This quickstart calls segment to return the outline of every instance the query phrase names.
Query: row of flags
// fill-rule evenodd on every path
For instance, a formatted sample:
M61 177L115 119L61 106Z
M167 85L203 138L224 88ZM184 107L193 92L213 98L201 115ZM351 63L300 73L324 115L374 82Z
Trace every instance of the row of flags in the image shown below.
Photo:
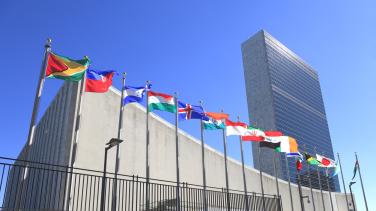
M240 136L243 169L244 189L246 195L247 193L244 169L244 164L242 147L242 143L247 141L258 142L260 147L264 147L273 149L279 153L285 153L286 162L287 164L287 157L295 157L297 170L301 172L303 159L308 164L313 166L325 168L328 182L330 168L332 170L331 177L337 175L339 171L340 161L339 154L338 156L339 166L334 160L318 154L314 156L306 152L300 153L297 141L292 137L287 136L278 131L266 131L246 124L239 121L231 121L228 114L221 112L206 112L203 107L189 104L180 101L174 96L162 93L155 92L151 90L151 84L148 83L144 86L125 86L125 76L124 74L122 90L121 108L130 103L141 103L147 93L147 103L148 113L157 110L175 113L177 119L181 120L200 119L202 127L201 134L205 130L222 130L224 134L223 139L225 154L225 166L227 165L226 144L226 136ZM101 70L89 69L90 61L88 57L78 60L71 59L51 52L51 39L48 39L45 48L45 57L42 70L37 89L37 93L35 98L33 111L25 154L26 160L28 159L28 151L33 142L33 137L36 124L36 118L38 111L40 98L43 88L43 82L44 78L51 78L60 79L68 81L84 81L81 86L80 99L78 110L79 112L83 92L106 93L112 84L114 74L119 75L115 70ZM180 187L178 160L178 124L176 121L176 129L177 187L177 208L179 208L179 185ZM349 186L351 193L351 187L355 182L355 178L358 173L361 182L365 203L368 211L357 155L352 180ZM147 183L149 180L149 174L148 153L147 155L146 173ZM204 189L206 186L205 180L204 156L202 156ZM118 138L120 138L121 122L120 120L118 131ZM76 127L75 136L75 142L77 141L78 127ZM228 190L227 167L226 168L226 186ZM276 178L277 194L279 195L277 176ZM118 163L116 163L115 176L118 171ZM262 191L264 195L262 179L260 179ZM148 134L149 132L147 126L147 143L149 142ZM324 207L324 200L320 184L323 205ZM77 120L79 123L80 114L78 111ZM202 151L204 146L203 137L202 135ZM121 118L123 109L120 109L120 116ZM264 210L266 210L264 201L263 197L263 204ZM292 201L291 188L290 190L290 197ZM262 177L262 172L260 169L260 178ZM119 157L117 149L117 159ZM73 167L74 159L71 163ZM344 184L345 193L346 193L346 188ZM343 182L344 185L343 176L341 173ZM228 197L227 201L231 201Z
M178 107L175 104L175 100L174 96L162 93L151 91L151 83L144 86L125 86L123 91L124 95L123 102L123 106L133 102L142 103L145 93L147 93L149 111L157 110L169 112L173 113L178 112L179 120L199 119L203 121L203 127L207 130L214 130L221 129L225 130L227 136L240 136L243 141L247 141L260 142L260 147L270 148L275 150L276 152L285 153L287 157L297 157L297 171L302 169L301 161L306 160L308 164L320 167L329 168L334 168L332 176L337 175L339 169L337 164L334 160L318 154L315 157L306 153L303 154L299 152L297 141L291 137L283 135L281 131L265 131L238 121L231 121L228 114L213 112L206 112L202 106L188 104L177 100ZM80 60L75 60L49 52L48 57L46 71L46 77L72 81L81 81L85 76L85 92L106 93L112 84L113 77L116 72L112 70L100 70L88 69L90 62L89 58L85 57Z

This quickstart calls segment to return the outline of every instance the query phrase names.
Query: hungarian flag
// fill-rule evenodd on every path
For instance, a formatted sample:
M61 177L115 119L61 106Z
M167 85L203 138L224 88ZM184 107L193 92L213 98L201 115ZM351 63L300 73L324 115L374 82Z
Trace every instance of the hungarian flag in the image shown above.
M244 141L253 141L257 142L264 141L265 133L265 132L260 129L252 127L253 126L248 126L248 127L246 132L247 133L240 138Z
M307 153L304 153L304 156L307 163L311 165L318 166L320 163L317 159Z
M85 91L87 92L91 92L102 93L107 92L109 88L112 84L112 79L115 71L112 70L108 71L93 70L89 69L86 73L86 84Z
M208 118L208 120L203 120L203 125L204 129L208 130L225 129L225 124L224 120L227 119L228 119L229 115L224 113L206 112L205 113L205 114Z
M71 81L79 81L83 78L84 74L87 69L89 65L89 60L86 56L84 59L80 60L73 60L67 57L57 55L51 52L48 53L48 54L46 70L46 77L49 78L53 78Z
M205 114L204 110L203 110L202 106L198 106L184 103L180 101L178 101L178 115L180 120L200 119L205 120L209 120L209 119Z
M148 94L148 107L150 111L157 110L165 111L173 113L176 113L176 107L174 99L174 97L170 95L149 91Z
M245 123L239 122L233 122L227 119L226 120L226 132L227 136L234 135L242 136L246 134L247 130L247 125Z
M318 154L316 154L316 157L319 162L320 162L319 166L322 167L327 167L327 168L331 167L335 167L336 165L335 161L331 159Z

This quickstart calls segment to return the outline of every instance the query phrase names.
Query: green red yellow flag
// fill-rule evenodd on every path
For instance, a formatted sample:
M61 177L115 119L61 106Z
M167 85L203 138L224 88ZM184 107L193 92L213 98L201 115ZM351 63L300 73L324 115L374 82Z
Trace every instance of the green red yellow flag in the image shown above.
M49 52L48 55L46 70L46 77L49 78L53 78L71 81L78 81L82 79L89 65L89 59L86 57L80 60L75 60Z

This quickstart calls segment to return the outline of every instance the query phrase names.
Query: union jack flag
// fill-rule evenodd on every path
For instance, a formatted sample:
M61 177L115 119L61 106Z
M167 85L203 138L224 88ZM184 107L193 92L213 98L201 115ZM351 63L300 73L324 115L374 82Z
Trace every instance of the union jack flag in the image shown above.
M204 108L203 110L202 106L197 106L189 104L184 103L180 101L178 101L178 115L180 120L200 119L208 121L210 119L205 115Z

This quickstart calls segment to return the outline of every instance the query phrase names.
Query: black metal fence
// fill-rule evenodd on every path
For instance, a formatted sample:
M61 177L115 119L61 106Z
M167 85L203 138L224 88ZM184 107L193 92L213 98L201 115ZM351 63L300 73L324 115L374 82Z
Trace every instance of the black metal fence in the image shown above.
M0 157L0 210L20 210L24 211L39 210L76 210L80 211L107 210L125 210L129 211L148 210L153 211L182 210L204 210L204 198L209 211L230 210L246 210L246 200L250 211L263 210L263 203L266 211L277 211L280 198L276 196L266 195L250 192L246 197L242 191L230 190L228 195L225 188L207 187L205 192L201 186L186 183L182 183L179 188L180 199L178 204L176 195L177 189L176 183L170 181L150 179L150 181L138 176L119 175L115 179L113 174L107 174L105 178L102 172L85 169L68 167L34 162L29 162ZM228 198L230 207L228 208ZM177 203L180 207L178 210Z

